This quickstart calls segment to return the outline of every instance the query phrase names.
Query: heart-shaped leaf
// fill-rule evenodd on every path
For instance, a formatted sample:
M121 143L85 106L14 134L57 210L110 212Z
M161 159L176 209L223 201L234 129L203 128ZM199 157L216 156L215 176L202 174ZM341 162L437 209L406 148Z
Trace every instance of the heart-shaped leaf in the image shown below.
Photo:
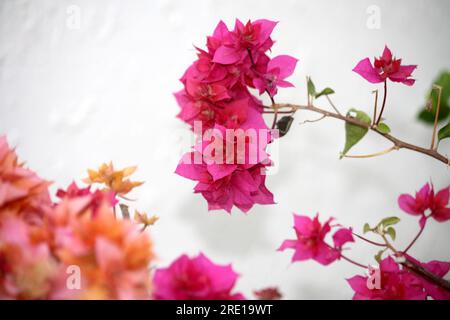
M368 128L361 127L357 125L346 122L345 126L346 136L346 140L345 144L344 149L341 154L341 158L355 145L367 134ZM372 124L371 123L371 118L365 112L354 109L350 109L346 116L353 117L368 125Z

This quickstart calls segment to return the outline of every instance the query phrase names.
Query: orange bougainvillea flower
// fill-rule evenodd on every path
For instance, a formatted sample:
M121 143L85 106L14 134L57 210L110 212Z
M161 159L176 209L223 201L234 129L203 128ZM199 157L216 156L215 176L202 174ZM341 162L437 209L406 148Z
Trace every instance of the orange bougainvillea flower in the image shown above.
M33 215L40 211L40 206L49 206L51 203L48 191L49 182L39 178L36 174L19 163L18 158L14 150L9 147L5 136L0 136L0 215L8 212L25 216Z
M148 299L151 294L151 282L148 267L153 257L152 244L147 233L140 232L138 226L129 220L119 220L114 218L110 204L105 200L97 210L97 215L92 216L91 207L91 195L72 199L66 198L46 212L40 225L29 225L20 216L6 214L0 217L0 299ZM69 267L78 267L80 287L75 289L67 287L67 271Z
M83 181L88 184L100 183L105 185L107 189L114 192L118 195L122 197L128 193L134 188L139 186L143 184L143 182L137 181L132 181L129 179L125 179L135 172L137 168L136 166L128 167L121 170L115 170L111 161L109 164L104 163L99 167L97 171L90 169L88 171L88 178L84 179Z
M57 257L63 264L79 266L82 280L82 290L78 292L77 298L86 299L144 299L150 296L150 282L148 266L153 257L151 241L148 234L140 232L136 225L130 221L115 219L110 205L105 202L99 208L94 218L87 206L89 199L77 198L79 199L65 199L49 214L47 223L53 237L52 246Z
M148 234L141 231L138 225L129 220L119 220L114 217L113 207L115 202L109 195L99 192L90 192L89 188L80 189L73 183L68 189L57 192L62 200L58 203L52 203L48 191L48 182L39 178L36 174L19 163L14 150L10 149L4 137L0 136L0 299L148 299L151 295L151 285L149 265L153 257L151 241ZM114 171L112 164L101 166L98 172L90 171L88 180L94 183L104 183L109 191L113 191L118 195L127 193L142 182L131 182L125 178L132 174L136 168L126 168L120 171ZM68 286L69 267L78 268L80 288L72 288Z
M135 210L134 219L137 223L142 224L143 224L143 229L141 230L145 230L147 227L155 224L158 219L159 221L159 217L155 215L150 216L147 214L143 212L142 213L137 210Z

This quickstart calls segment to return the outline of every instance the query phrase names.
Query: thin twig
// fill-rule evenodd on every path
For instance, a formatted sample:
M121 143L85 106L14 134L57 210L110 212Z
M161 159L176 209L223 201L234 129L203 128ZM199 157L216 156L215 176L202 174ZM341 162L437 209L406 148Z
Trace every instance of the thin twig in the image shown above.
M435 150L435 142L437 126L439 117L440 109L441 98L442 92L442 88L441 86L433 85L433 91L434 89L438 90L438 99L437 103L436 112L433 130L431 145L431 149Z
M378 118L376 122L377 126L379 124L382 118L382 114L383 114L385 108L387 95L387 80L385 80L384 83L384 93L382 105L381 111Z
M378 89L375 90L371 92L375 94L374 109L373 122L374 126L375 124L377 113L378 96Z
M423 225L420 229L418 233L412 241L403 252L404 253L406 254L409 250L415 243L421 235L424 229L425 225Z
M336 112L337 114L342 115L332 101L330 97L329 99L329 95L325 95L328 101L332 107Z
M406 149L414 151L426 155L435 159L447 165L450 165L450 161L447 157L440 153L436 150L429 149L414 145L401 140L387 133L384 133L378 130L376 126L371 125L361 121L356 118L341 115L310 105L311 106L306 105L282 104L277 104L276 106L277 110L281 109L298 110L306 110L314 112L319 113L326 116L344 121L360 127L369 129L384 137L386 139L394 143L395 146L399 149Z
M345 256L341 253L340 255L341 257L342 258L347 261L357 266L362 268L367 269L368 266L366 266L351 259Z
M376 153L365 155L343 155L343 157L350 158L371 158L387 154L394 150L398 150L398 147L395 145L387 149Z
M324 115L323 114L320 118L311 120L305 120L299 124L301 125L307 123L313 123L318 122L323 119L327 117Z
M359 238L364 241L376 246L386 247L386 244L378 242L373 241L362 236L353 232L352 233L353 235Z

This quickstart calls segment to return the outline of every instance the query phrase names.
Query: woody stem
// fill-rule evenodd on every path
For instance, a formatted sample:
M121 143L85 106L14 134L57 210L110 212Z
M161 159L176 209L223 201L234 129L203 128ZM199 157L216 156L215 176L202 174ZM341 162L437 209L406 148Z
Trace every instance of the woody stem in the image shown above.
M288 109L291 111L301 110L306 110L314 112L319 113L327 117L338 119L362 128L365 128L373 131L382 136L386 139L390 141L399 149L406 149L410 150L426 155L435 159L447 165L450 165L450 160L445 156L441 154L436 150L432 150L411 144L401 140L393 136L388 133L384 133L380 131L376 126L369 124L352 117L340 115L336 113L310 105L281 104L276 104L275 108L276 108L278 113L280 109ZM274 109L274 107L269 107L265 109L267 110Z
M408 269L412 272L425 279L433 283L446 291L450 292L450 281L440 277L429 271L419 264L412 260L406 255L402 252L397 251L393 246L388 240L384 234L380 234L387 246L395 255L397 257L405 260L399 263L404 267Z

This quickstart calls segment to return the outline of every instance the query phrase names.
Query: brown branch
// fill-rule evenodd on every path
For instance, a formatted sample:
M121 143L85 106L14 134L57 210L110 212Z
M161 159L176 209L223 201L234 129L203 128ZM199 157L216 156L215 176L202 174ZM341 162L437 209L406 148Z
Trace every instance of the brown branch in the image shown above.
M450 292L450 281L440 277L429 271L420 265L416 263L404 256L405 257L405 261L400 263L403 265L403 266L425 279Z
M394 247L388 240L384 234L380 234L386 245L395 255L397 259L401 259L405 261L396 261L400 264L411 271L415 273L419 276L433 283L446 291L450 291L450 281L440 277L429 271L416 262L411 260L404 252L400 252L394 248Z
M386 139L392 142L396 147L396 149L406 149L420 153L424 154L437 160L447 165L450 165L450 160L445 156L437 151L433 149L429 149L414 145L401 140L387 133L384 133L378 130L376 125L371 125L361 121L356 118L345 116L323 109L310 105L281 104L276 104L275 108L277 109L278 113L280 113L279 109L287 108L293 110L306 110L314 112L319 113L327 117L335 118L357 126L371 130L382 136Z

